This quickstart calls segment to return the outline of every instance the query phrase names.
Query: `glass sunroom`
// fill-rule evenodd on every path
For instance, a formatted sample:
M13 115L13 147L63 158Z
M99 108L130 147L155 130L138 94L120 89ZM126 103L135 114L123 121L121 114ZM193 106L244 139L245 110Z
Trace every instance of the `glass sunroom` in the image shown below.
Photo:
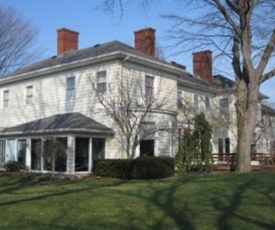
M31 172L52 172L70 174L91 172L93 160L105 157L106 145L108 140L114 134L113 130L80 113L69 113L67 114L60 114L48 117L5 129L0 132L0 169L6 162L13 161L17 161L26 165Z

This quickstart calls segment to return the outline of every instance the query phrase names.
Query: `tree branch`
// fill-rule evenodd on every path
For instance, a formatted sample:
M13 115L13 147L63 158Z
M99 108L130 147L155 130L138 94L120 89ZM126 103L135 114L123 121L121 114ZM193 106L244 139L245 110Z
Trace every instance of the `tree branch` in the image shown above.
M256 70L257 72L257 76L261 76L271 56L275 46L275 29L274 29L269 41L262 56L259 64ZM262 77L260 81L262 82Z
M267 80L275 76L275 69L272 70L265 74L260 77L260 83L262 83Z
M240 30L239 28L230 16L226 9L221 3L219 0L214 0L218 9L223 15L225 19L232 27L236 34L240 35Z

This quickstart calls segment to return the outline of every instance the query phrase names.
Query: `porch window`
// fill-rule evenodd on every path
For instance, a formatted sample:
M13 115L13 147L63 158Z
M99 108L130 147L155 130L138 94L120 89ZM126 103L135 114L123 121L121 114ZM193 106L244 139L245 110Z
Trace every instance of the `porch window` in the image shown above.
M97 72L96 77L96 84L97 82L96 88L98 93L105 93L107 89L106 76L106 71L99 71L101 72Z
M82 138L78 137L76 138L75 155L75 170L76 172L83 171L89 171L89 167L88 169L89 163L89 138Z
M40 139L32 139L31 142L31 169L34 170L42 170L42 140Z
M65 137L59 137L57 138L50 138L44 139L43 148L43 170L51 171L55 171L62 172L66 171L66 165L67 145L67 138Z
M147 100L149 100L153 99L154 93L154 77L150 76L145 76L145 96Z
M75 87L76 89L75 82L75 77L69 77L67 78L66 87L66 99L67 101L71 101L75 99Z
M27 143L25 139L21 140L18 140L17 147L18 151L17 149L17 161L25 164L26 160L26 153Z
M4 140L0 140L0 168L5 162L6 148L6 141Z
M105 139L103 138L92 138L92 160L99 159L104 159L105 155Z

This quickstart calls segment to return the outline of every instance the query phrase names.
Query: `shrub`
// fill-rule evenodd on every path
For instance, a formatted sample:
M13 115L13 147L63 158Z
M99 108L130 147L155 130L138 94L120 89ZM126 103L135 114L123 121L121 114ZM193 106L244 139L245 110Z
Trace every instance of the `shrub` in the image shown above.
M173 175L174 171L174 160L169 157L141 157L139 158L130 160L124 159L102 159L94 161L93 170L94 175L98 176L107 177L119 178L124 179L151 179L168 177Z
M136 159L132 162L131 173L131 179L152 179L168 177L173 175L174 173L174 161L172 158L168 157L141 157Z
M129 165L131 160L121 159L98 159L93 161L93 174L97 176L107 177L111 177L116 178L126 179L129 177L128 173Z
M17 172L21 170L25 170L26 168L25 164L24 164L21 162L14 161L10 161L8 162L4 165L4 169L5 167L6 171L11 172Z

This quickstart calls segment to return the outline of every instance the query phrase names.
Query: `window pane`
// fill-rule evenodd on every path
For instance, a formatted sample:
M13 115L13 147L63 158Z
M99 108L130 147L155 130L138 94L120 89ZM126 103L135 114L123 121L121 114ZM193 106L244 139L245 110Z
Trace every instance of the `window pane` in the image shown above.
M225 138L225 151L226 153L230 153L230 138Z
M223 153L223 139L219 138L218 141L218 153Z
M25 163L26 155L26 149L27 147L26 140L18 140L18 145L17 158L18 162L20 162Z
M92 160L99 159L104 159L105 153L105 139L103 138L93 138L92 141Z
M75 99L75 77L69 77L71 78L67 78L67 88L66 97L67 101L69 101Z
M28 86L27 89L27 93L26 104L28 105L32 104L33 100L33 86Z
M210 105L210 98L209 97L205 97L205 109L208 110L209 110L211 106Z
M194 108L198 109L199 105L198 95L194 95Z
M183 102L182 91L178 91L177 94L177 102L178 108L182 108L183 106Z
M154 94L154 77L148 76L146 76L145 79L145 95L147 99L152 99Z
M67 89L74 89L75 87L75 77L69 77L71 78L67 78Z
M88 165L89 167L89 138L82 138L78 137L76 138L75 155L75 170L76 172L83 171L87 171L89 170Z
M0 168L2 167L5 162L6 148L6 141L4 140L0 140Z
M9 92L7 89L5 92L4 90L3 101L3 106L4 108L8 107L9 103Z
M229 114L229 102L228 98L222 98L224 99L220 99L220 113L221 115L225 115Z
M97 84L97 91L101 93L107 92L106 91L106 71L100 71L102 72L97 72L96 78Z
M41 170L41 165L42 149L42 144L41 139L32 139L31 142L31 169L34 170Z

